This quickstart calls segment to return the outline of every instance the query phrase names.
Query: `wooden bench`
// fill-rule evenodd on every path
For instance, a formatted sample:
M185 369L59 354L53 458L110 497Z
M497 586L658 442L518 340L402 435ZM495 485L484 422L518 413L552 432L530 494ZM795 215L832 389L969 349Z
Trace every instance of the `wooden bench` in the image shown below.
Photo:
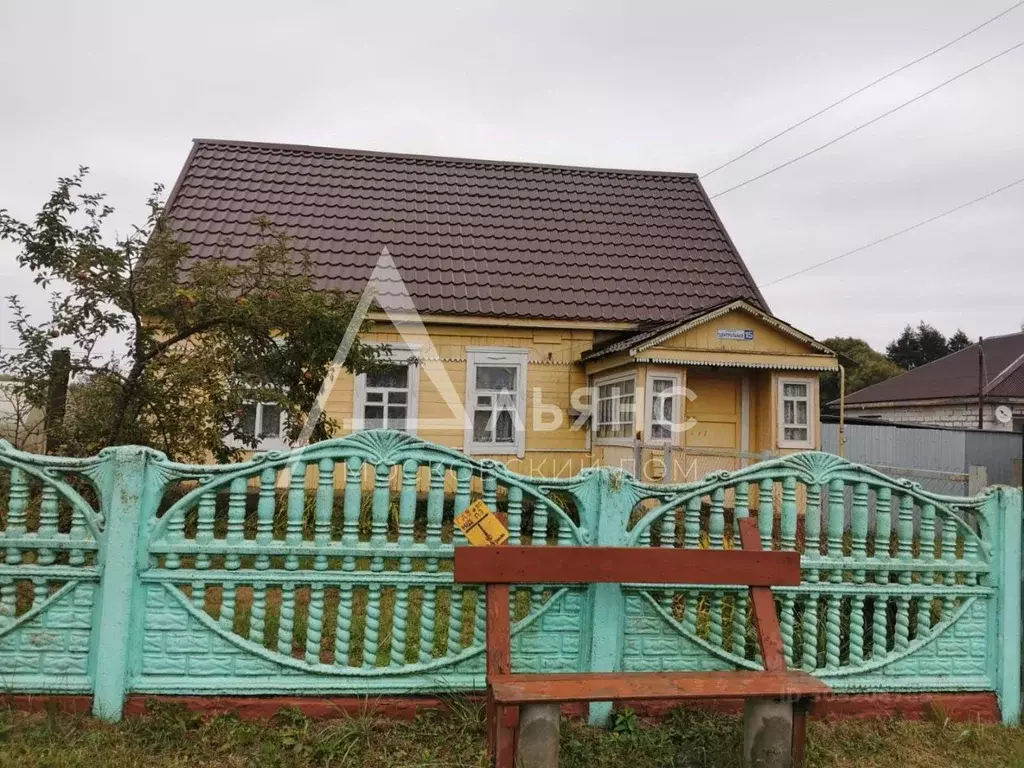
M486 649L488 737L496 768L515 767L519 708L523 705L587 701L733 698L792 701L793 707L791 754L793 765L802 763L807 709L812 698L827 693L830 687L803 671L787 670L783 645L770 586L794 586L800 583L799 553L762 551L755 520L740 520L742 550L702 550L661 548L539 547L459 547L455 553L455 582L487 585ZM749 585L750 602L765 671L554 674L512 674L511 665L510 584L578 584L619 583L722 585Z

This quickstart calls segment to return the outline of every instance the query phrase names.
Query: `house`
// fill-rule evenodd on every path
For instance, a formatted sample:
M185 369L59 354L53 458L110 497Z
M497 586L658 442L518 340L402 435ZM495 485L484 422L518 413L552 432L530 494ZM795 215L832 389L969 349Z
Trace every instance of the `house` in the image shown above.
M1024 332L988 338L944 357L848 395L845 400L845 412L847 416L871 417L893 422L907 422L940 426L1008 431L1024 431Z
M698 180L693 174L569 167L217 140L197 140L167 202L169 222L196 259L244 259L256 236L255 217L268 217L309 254L316 281L323 287L359 294L382 259L392 259L399 286L383 293L371 332L361 338L388 344L397 366L379 374L340 377L326 407L346 431L375 427L403 429L478 457L496 458L527 474L566 475L592 464L629 464L638 443L721 454L718 466L739 466L739 453L812 449L819 446L818 375L838 368L834 353L772 314ZM248 418L272 448L280 432L275 409L254 403ZM389 295L406 293L410 304L389 308Z

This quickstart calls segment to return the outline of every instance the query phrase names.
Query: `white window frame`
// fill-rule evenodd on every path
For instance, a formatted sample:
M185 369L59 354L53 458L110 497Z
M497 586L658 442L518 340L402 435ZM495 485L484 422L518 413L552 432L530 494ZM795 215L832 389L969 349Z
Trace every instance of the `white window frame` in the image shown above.
M782 448L805 449L812 449L814 445L815 415L815 398L814 379L807 377L779 377L776 384L777 388L777 435L778 447ZM784 420L785 384L803 385L807 387L807 413L808 419L806 440L786 440L785 435L786 424ZM800 427L803 425L788 425L792 427Z
M676 444L677 432L680 421L680 400L682 396L682 376L678 373L647 372L645 388L645 441L662 444ZM654 419L653 420L655 394L653 385L655 380L668 380L672 382L672 407L671 422L673 426L668 437L654 437L653 433Z
M464 437L464 452L470 455L515 455L520 458L524 457L526 446L526 386L529 358L529 349L521 348L487 347L466 347L466 395L464 405L465 424ZM473 428L476 399L476 367L489 365L518 368L517 376L516 411L514 425L515 442L511 444L483 443L476 442L473 437Z
M407 386L408 390L406 415L407 425L406 433L414 435L417 433L418 420L419 376L420 364L409 364L410 360L418 358L421 347L416 344L402 344L366 342L368 346L388 346L390 350L388 360L396 364L406 364L408 371ZM361 431L365 429L366 373L356 375L353 397L353 431Z
M280 415L279 432L277 437L257 438L257 443L254 448L246 441L240 440L233 437L225 441L229 446L246 450L258 451L285 450L291 446L285 435L285 412L282 408ZM262 426L263 412L263 407L267 405L278 405L274 402L267 402L247 400L243 402L243 407L255 404L256 408L255 421L255 428Z
M630 446L634 444L636 432L636 408L638 397L642 393L638 392L636 371L614 374L594 379L591 408L592 416L592 433L594 437L594 443L598 445L607 445ZM632 381L634 386L634 399L633 424L628 437L599 437L598 432L600 426L599 417L599 390L603 386L624 381Z

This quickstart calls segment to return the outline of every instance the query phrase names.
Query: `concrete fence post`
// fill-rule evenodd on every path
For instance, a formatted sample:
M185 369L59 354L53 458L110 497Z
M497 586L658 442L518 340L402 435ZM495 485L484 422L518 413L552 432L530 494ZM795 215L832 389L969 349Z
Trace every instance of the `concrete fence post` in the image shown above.
M584 614L581 672L607 673L621 670L625 624L624 600L621 585L612 583L590 584L587 591ZM633 504L634 494L627 474L613 470L603 469L595 473L592 501L593 514L589 521L593 545L605 547L625 546L626 530ZM589 706L589 721L591 725L607 725L612 709L612 702L591 702Z
M133 631L141 633L141 626L135 627L133 623L142 620L132 608L138 600L140 589L138 577L141 553L144 558L148 518L144 502L154 490L148 486L147 464L155 453L149 449L137 446L120 446L104 450L101 455L106 461L101 497L104 526L100 549L101 575L99 586L92 647L94 683L93 715L113 722L121 719L129 679L130 643Z
M989 653L989 674L994 684L1004 725L1016 725L1020 722L1021 707L1022 577L1024 577L1022 558L1022 491L1001 485L993 489L984 505L984 516L988 526L988 539L992 544L993 579L996 589L995 599L991 601L988 616L988 638L993 645Z

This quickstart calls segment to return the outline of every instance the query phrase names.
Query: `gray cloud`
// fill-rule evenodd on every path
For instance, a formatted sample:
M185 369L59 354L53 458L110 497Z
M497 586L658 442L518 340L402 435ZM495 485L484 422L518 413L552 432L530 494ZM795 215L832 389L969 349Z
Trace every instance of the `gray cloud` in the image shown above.
M585 165L706 171L850 90L936 47L1005 8L1012 0L879 2L571 3L177 3L158 6L123 1L80 4L4 3L0 13L0 205L24 217L34 213L57 177L88 163L96 187L110 192L122 229L142 215L145 196L154 182L173 183L194 136L209 136ZM1024 55L1021 49L814 156L715 201L752 272L762 284L943 211L1024 175ZM881 347L906 324L924 318L949 333L961 326L972 336L1014 332L1024 320L1024 185L874 249L765 289L775 313L818 337L856 334ZM1024 8L705 181L714 193L816 146L1024 38ZM10 247L0 246L0 280L39 309L46 300L16 268ZM3 316L0 345L13 342Z

